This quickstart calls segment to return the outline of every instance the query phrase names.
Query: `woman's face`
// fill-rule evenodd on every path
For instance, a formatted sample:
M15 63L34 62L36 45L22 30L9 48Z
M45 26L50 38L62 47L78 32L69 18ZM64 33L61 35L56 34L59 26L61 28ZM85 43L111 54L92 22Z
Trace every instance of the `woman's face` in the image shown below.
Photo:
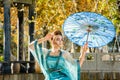
M54 35L52 40L52 44L58 47L62 47L63 45L63 37L60 35Z

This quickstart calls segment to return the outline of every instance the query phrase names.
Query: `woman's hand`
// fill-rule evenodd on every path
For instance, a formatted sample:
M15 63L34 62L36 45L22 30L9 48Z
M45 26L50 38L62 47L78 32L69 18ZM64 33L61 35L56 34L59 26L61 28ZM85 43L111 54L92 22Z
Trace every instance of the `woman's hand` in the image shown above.
M86 42L86 43L83 47L83 52L87 52L88 48L88 42Z
M46 39L44 40L52 40L50 39L54 36L53 35L52 33L48 33L44 38Z
M82 51L82 52L79 58L80 62L80 66L82 66L83 62L84 62L86 53L88 49L88 43L86 42L87 43L83 46Z
M52 40L50 39L54 36L53 35L52 33L48 33L46 36L40 39L38 39L38 43L41 43L48 40Z
M39 44L45 41L50 40L51 40L52 36L53 38L53 33L48 33L45 37L38 39L38 44ZM29 49L30 47L33 51L34 50L34 41L29 44Z

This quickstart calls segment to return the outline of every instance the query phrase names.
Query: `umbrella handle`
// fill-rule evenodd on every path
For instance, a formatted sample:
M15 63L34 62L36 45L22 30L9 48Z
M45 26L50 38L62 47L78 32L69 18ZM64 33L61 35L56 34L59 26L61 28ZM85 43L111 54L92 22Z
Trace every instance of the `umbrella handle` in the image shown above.
M88 42L89 32L88 32L87 36L86 43Z

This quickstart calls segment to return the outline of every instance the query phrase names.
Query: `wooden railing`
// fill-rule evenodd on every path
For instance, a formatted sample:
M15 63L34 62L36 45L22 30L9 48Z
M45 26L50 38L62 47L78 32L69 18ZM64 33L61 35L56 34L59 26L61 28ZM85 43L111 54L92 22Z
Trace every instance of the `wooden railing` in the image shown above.
M105 72L120 72L120 53L88 53L87 52L85 61L81 69L83 73L84 72L88 71L91 72L102 72L100 71ZM74 57L77 59L80 54L78 53L76 53ZM86 58L89 56L93 57L90 59Z
M9 62L6 62L4 61L4 62L0 62L0 74L16 74L16 73L29 73L29 66L31 64L35 65L35 62L34 61L9 61ZM7 67L9 67L9 68L5 68L7 64ZM6 72L6 71L8 71ZM35 71L33 73L35 72ZM34 68L33 68L34 69ZM7 70L6 70L7 69Z
M120 72L120 53L88 53L87 55L86 53L86 58L84 63L81 69L82 72L87 72L85 71L94 72ZM5 74L5 73L7 74L22 73L29 73L30 64L34 65L33 66L32 70L33 69L35 69L36 63L35 61L11 61L7 62L0 62L0 74ZM5 67L6 65L10 67L10 69L6 70L9 72L7 73L6 73L4 69L6 69ZM74 58L76 58L77 60L79 53L77 54L75 54ZM92 59L90 60L87 58L90 54L92 57ZM19 70L15 69L18 68L19 68ZM33 73L36 71L31 72ZM37 66L39 67L38 64Z
M81 69L81 80L119 80L120 78L120 67L119 69L120 64L119 57L120 53L89 53L86 55L86 59ZM33 63L34 64L36 63L33 61L11 61L9 62L0 62L0 65L2 65L2 67L0 67L0 80L44 80L44 76L43 76L42 72L36 72L36 71L32 73L29 73L29 64ZM11 69L11 73L4 73L4 65L6 64L10 64ZM87 56L90 56L88 55L92 55L93 59L89 60L88 61ZM77 60L77 55L79 55L79 53L74 56ZM24 67L23 68L21 71L20 66Z

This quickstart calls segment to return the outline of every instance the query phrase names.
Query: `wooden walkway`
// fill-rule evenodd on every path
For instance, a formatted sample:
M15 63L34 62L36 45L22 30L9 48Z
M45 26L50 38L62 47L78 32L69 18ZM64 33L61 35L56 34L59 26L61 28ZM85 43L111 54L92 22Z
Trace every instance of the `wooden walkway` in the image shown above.
M100 72L96 73L82 72L81 75L81 80L120 80L120 73L102 73ZM31 74L16 74L4 75L0 75L0 80L44 80L44 77L42 73L37 74L39 73L33 73Z
M35 74L31 73L33 74L20 74L6 75L0 75L0 80L44 80L44 76L41 74Z

